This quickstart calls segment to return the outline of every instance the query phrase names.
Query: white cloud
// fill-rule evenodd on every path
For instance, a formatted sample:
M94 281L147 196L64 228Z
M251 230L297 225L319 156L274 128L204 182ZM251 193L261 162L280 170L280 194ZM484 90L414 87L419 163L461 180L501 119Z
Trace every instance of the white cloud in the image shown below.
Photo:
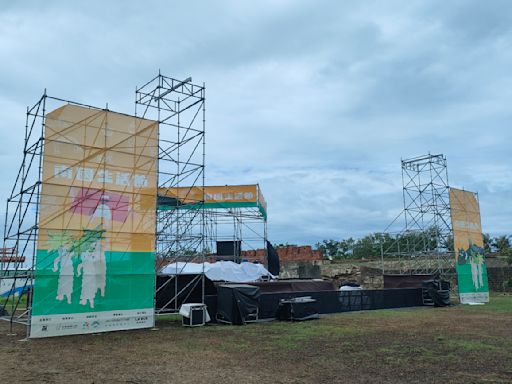
M172 3L161 1L111 3L98 0L80 4L71 2L35 2L8 3L0 13L0 136L11 144L0 151L5 170L0 184L1 198L6 198L21 152L25 105L34 103L46 87L51 95L100 106L108 102L111 109L132 113L135 87L152 77L160 67L163 73L179 78L191 75L196 82L207 82L207 176L212 184L260 182L269 204L270 237L279 242L311 243L325 237L359 235L384 228L401 207L400 159L431 152L447 155L452 184L479 191L485 229L492 233L511 232L512 211L507 201L512 194L510 143L512 139L510 105L512 93L512 58L511 3L507 2L371 2L285 1L245 2L233 1Z

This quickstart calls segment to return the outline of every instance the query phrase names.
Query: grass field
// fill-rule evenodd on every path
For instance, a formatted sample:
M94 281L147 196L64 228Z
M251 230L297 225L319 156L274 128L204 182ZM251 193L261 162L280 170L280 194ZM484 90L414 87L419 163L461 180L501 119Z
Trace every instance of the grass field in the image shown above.
M0 298L0 305L4 305L7 303L6 307L10 308L9 309L17 304L17 309L22 310L26 309L27 299L27 297L24 293L20 298L11 296L9 299L5 298Z
M158 321L157 330L146 330L20 341L24 329L18 328L19 336L6 336L8 323L0 323L0 359L2 367L0 382L115 383L327 383L512 383L512 296L495 295L488 306L457 306L446 308L417 308L346 313L324 316L319 320L300 323L271 322L238 327L234 326L211 326L196 328L182 328L178 321Z

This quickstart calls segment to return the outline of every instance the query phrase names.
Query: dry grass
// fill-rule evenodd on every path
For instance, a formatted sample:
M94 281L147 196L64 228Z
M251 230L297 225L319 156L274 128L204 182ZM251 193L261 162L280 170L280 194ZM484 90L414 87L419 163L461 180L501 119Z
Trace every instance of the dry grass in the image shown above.
M0 322L0 360L3 367L0 382L115 383L154 383L158 382L195 383L371 383L432 383L436 382L457 383L512 383L512 296L493 296L490 306L459 306L448 308L421 308L348 313L326 316L319 320L301 323L264 323L245 326L211 326L199 328L182 328L177 321L160 321L156 331L145 330L23 341L19 341L20 336L5 336L9 325Z

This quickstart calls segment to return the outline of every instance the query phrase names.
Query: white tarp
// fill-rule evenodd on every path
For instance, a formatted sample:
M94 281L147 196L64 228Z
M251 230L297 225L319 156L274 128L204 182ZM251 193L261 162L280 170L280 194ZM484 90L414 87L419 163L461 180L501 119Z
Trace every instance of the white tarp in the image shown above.
M17 296L21 293L26 292L27 289L30 288L30 285L26 285L27 281L23 278L19 278L15 280L12 278L0 278L0 297ZM12 286L15 282L14 287Z
M339 291L353 291L362 290L362 287L357 287L345 285L339 288Z
M172 275L179 274L196 274L204 272L205 274L210 280L216 281L239 282L237 283L256 281L264 277L275 278L262 264L256 264L248 262L236 263L229 261L220 261L215 263L186 263L180 262L167 265L160 273Z
M207 262L203 263L192 263L178 262L176 263L172 263L163 268L161 274L177 275L184 274L198 274L203 273L203 266L205 273L209 269L211 264Z

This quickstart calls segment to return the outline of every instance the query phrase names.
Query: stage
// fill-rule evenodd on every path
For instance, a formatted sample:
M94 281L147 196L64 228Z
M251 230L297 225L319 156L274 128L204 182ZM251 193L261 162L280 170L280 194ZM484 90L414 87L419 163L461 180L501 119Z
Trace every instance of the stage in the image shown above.
M325 314L355 311L423 306L422 293L422 288L400 288L341 291L335 289L332 282L321 280L299 280L292 279L263 282L248 282L243 284L259 287L260 293L258 303L258 317L261 321L275 318L277 309L281 300L287 300L299 297L308 296L316 300L315 306L319 314ZM169 277L158 276L157 281L158 285L156 301L158 310L164 308L169 309L176 306L167 304L169 298L174 297L174 290L177 286L180 291L194 279L194 275L184 275L178 277L177 281L168 282ZM204 300L213 322L216 318L218 301L217 286L228 286L236 284L223 282L212 282L206 278ZM201 284L191 285L189 292L182 292L177 306L189 302L196 302L200 296Z

